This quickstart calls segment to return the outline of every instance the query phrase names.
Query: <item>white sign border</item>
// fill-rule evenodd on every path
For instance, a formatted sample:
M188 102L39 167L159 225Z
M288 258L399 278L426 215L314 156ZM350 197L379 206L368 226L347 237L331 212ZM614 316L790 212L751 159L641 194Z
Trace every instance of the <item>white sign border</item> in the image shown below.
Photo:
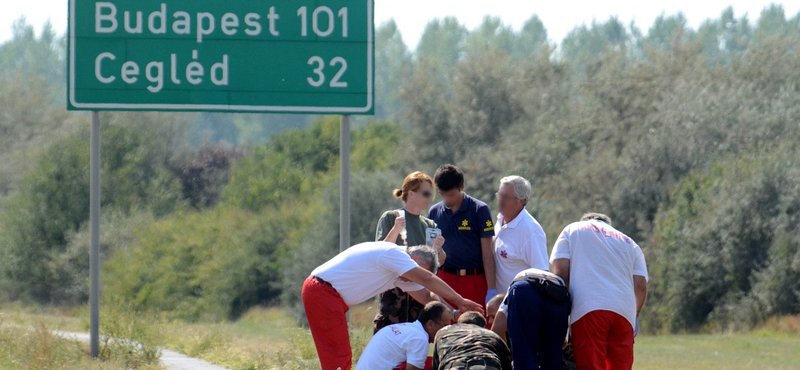
M308 106L263 106L241 105L205 104L149 104L109 103L80 103L75 100L75 3L82 0L69 0L69 59L70 63L69 78L69 102L75 108L86 110L151 110L174 111L203 111L260 112L267 113L271 112L298 113L328 113L332 114L345 113L368 113L372 108L374 98L373 91L373 66L374 56L373 51L374 45L373 38L374 24L372 24L374 0L367 0L367 22L370 23L368 27L367 78L367 105L363 107L330 107Z

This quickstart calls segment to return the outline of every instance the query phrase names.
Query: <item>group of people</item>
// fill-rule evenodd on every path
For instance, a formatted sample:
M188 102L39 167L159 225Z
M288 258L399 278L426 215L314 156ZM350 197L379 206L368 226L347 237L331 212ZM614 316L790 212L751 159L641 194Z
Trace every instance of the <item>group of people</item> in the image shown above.
M346 314L350 307L378 296L378 311L374 321L374 334L357 363L356 370L427 369L563 369L564 348L571 346L576 369L632 369L633 342L638 329L638 316L647 296L647 270L642 250L633 240L613 227L609 216L591 212L562 230L548 257L546 234L537 220L525 209L531 197L531 183L518 175L502 178L496 195L498 213L495 224L489 205L465 193L464 174L454 165L442 165L432 178L421 172L410 173L393 195L403 201L403 208L384 212L377 224L376 241L356 244L315 269L303 284L302 296L305 312L323 370L351 370L353 365ZM443 200L430 206L436 192ZM430 343L434 343L433 357L428 357Z

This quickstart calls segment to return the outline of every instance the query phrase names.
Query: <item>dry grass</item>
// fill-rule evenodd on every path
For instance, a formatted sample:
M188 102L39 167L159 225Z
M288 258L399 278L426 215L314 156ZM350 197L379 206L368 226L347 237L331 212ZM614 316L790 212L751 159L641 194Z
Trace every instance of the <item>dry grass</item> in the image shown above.
M163 346L235 370L296 370L319 369L316 353L309 331L301 328L280 308L255 308L235 322L195 324L168 320L153 315L138 315L106 308L101 317L101 330L105 332L111 327L117 334L153 345ZM771 320L752 333L709 335L642 336L637 338L635 369L662 370L678 368L728 370L751 369L800 369L800 335L800 317L785 317ZM31 361L22 366L5 364L19 357L34 359L42 364L49 364L55 359L64 359L65 363L79 364L72 367L55 367L55 369L114 369L130 368L112 357L104 363L87 362L86 349L77 344L42 336L43 330L34 332L28 331L26 335L34 335L31 353L7 348L0 360L0 369L43 369L48 367L31 367ZM3 310L3 316L16 323L45 323L49 328L72 331L86 331L85 310L64 311L49 309L12 308ZM370 303L351 309L351 342L356 360L371 336L374 305ZM139 367L150 370L158 367Z
M800 316L785 316L783 317L771 318L757 329L756 332L765 331L769 333L796 334L800 334Z
M97 360L91 360L88 347L85 343L64 339L51 334L49 327L41 322L34 328L6 324L0 327L0 368L7 370L82 370L90 369L111 370L133 369L142 370L164 370L161 366L151 360L147 360L125 347L106 343L101 348L101 357Z

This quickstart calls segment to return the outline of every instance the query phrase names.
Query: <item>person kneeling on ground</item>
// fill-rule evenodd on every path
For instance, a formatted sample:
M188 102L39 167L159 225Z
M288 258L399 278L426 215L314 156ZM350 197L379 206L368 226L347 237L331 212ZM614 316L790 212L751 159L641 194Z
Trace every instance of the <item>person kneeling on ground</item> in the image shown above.
M452 319L452 311L446 306L440 302L429 302L421 311L417 321L410 323L393 324L380 329L369 342L357 363L356 370L391 370L406 361L406 370L419 370L424 369L430 345L438 331L450 323Z

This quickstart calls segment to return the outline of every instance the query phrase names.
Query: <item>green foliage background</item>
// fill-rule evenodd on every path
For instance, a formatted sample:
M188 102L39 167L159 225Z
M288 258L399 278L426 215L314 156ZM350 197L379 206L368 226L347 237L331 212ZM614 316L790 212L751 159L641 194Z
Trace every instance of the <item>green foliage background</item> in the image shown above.
M467 174L467 192L490 203L500 178L514 173L530 179L534 189L528 209L543 225L551 243L563 227L589 210L609 213L617 227L638 241L647 255L651 274L650 300L643 314L643 330L661 333L749 329L775 316L800 314L800 155L800 15L786 15L780 6L769 6L753 21L729 8L692 30L682 14L660 17L646 30L611 19L577 27L558 45L551 42L541 21L534 16L518 31L489 16L472 31L452 17L430 21L415 51L408 49L394 21L376 29L376 117L355 117L352 138L352 242L371 241L379 214L400 204L389 195L407 173L418 169L430 173L443 163L457 163ZM103 113L103 298L134 310L190 321L230 321L256 305L284 305L301 318L300 285L311 270L338 251L338 118L297 115L118 113ZM88 267L88 116L64 110L64 39L47 26L40 36L22 18L14 26L14 39L0 45L0 280L2 300L78 306L86 300Z

